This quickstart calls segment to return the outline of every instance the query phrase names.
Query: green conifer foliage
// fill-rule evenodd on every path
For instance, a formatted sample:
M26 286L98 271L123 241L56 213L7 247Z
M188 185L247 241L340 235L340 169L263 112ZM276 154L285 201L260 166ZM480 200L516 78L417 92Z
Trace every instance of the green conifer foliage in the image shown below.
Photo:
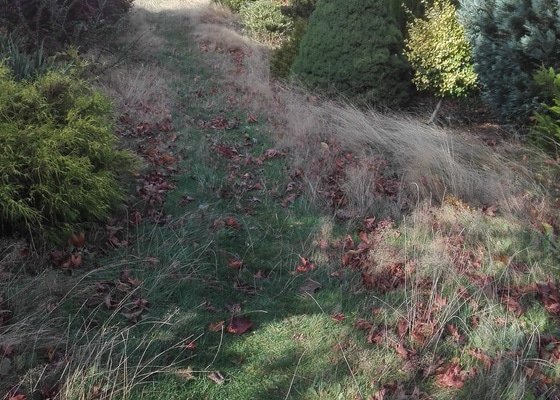
M298 55L292 68L293 73L309 85L325 89L329 92L339 92L346 96L377 105L397 105L403 103L409 95L410 69L402 54L402 35L389 11L388 4L383 0L322 0L317 3L316 8L311 17L308 28L302 40Z
M38 77L34 82L26 81L16 82L5 67L0 64L0 232L16 232L36 234L54 240L65 239L65 235L78 223L106 217L112 206L121 201L123 192L118 180L118 174L132 165L132 157L126 152L115 149L116 140L111 123L111 103L101 93L93 91L81 80L69 73L50 72Z
M556 0L462 0L461 4L460 15L473 49L474 66L482 86L482 98L504 121L525 122L532 113L539 108L539 92L532 77L541 66L556 68L560 67L560 2Z

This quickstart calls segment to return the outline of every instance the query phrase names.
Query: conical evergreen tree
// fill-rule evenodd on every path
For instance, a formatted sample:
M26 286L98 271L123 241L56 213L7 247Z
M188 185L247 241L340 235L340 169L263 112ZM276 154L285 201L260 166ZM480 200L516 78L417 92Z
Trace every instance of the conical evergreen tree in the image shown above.
M377 105L394 105L402 103L407 99L410 86L410 69L402 55L403 37L389 11L388 3L384 0L320 0L310 19L309 26L302 41L298 55L292 68L293 73L309 84Z

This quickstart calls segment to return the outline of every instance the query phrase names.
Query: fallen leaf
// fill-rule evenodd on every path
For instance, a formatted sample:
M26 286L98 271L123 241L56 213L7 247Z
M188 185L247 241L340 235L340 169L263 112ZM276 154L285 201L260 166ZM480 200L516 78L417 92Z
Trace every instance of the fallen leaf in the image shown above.
M358 319L355 323L354 325L356 329L360 330L364 330L369 331L373 326L373 324L364 319Z
M81 254L72 254L59 266L63 269L67 270L77 268L82 265L82 258Z
M8 400L27 400L27 396L23 394L17 393L13 394L11 394L9 398L8 396Z
M224 306L229 313L234 314L239 314L241 311L241 304L237 303L233 304L226 303Z
M219 332L223 330L224 329L225 321L221 320L223 321L220 321L212 323L209 324L208 329L213 332Z
M112 310L110 309L115 309L118 303L115 301L113 301L111 294L107 294L104 298L104 305L105 305L107 309Z
M184 206L194 201L196 199L188 195L184 195L181 197L180 204L182 206Z
M375 287L375 278L370 274L368 274L364 272L362 272L361 276L363 285L368 289L371 289Z
M516 298L507 294L502 294L501 299L502 303L505 305L507 310L511 312L518 317L522 315L524 311L524 310L519 300Z
M228 259L228 267L235 270L240 270L243 266L243 260L242 260L238 258L234 257Z
M474 348L476 349L468 349L467 352L469 354L476 359L482 362L484 366L487 370L491 368L493 361L489 356L482 352L482 350L478 348Z
M402 342L399 342L394 348L398 355L402 357L402 358L406 360L407 359L411 356L412 352L406 348Z
M560 290L556 283L549 281L545 283L538 283L537 286L538 297L543 304L546 310L550 313L554 315L560 316Z
M461 368L457 362L453 362L437 369L436 372L436 383L438 386L450 388L458 388L456 389L463 388L466 377L464 372Z
M498 211L498 206L496 205L492 205L488 206L484 206L482 209L482 212L486 215L490 217L494 217Z
M240 228L240 224L235 217L231 217L231 216L224 219L225 226L229 227L233 229L238 229Z
M379 330L370 330L370 331L366 339L367 342L371 344L375 344L379 345L383 343L385 341L387 332L383 329Z
M232 334L241 335L247 332L253 328L253 324L247 317L243 316L235 316L230 319L226 331Z
M218 371L213 371L215 372L211 372L208 376L208 378L214 382L219 385L222 385L225 381L225 379L222 374Z
M185 349L193 351L196 350L197 345L195 340L187 340L185 343L184 347Z
M181 369L179 369L175 371L175 375L180 378L188 381L191 380L195 379L192 368L189 365L189 367Z
M311 271L312 271L317 267L310 260L304 257L300 257L300 262L296 268L295 272L299 273L303 273Z
M263 153L262 157L265 161L266 160L278 157L284 156L284 153L281 152L275 149L268 149Z
M312 279L306 279L303 284L298 290L298 293L303 294L308 294L312 295L313 294L318 290L322 288L322 285L318 282Z
M121 314L130 321L134 323L138 322L140 318L142 313L145 310L141 309L137 309L139 310L134 310L130 312L122 312Z
M142 214L138 210L134 211L130 214L129 220L132 225L136 226L140 224L142 220Z
M78 233L73 233L70 238L69 240L70 244L77 248L81 248L84 247L85 243L85 234L84 232L80 232Z
M121 271L120 276L119 278L120 282L134 286L139 286L142 282L139 280L134 278L130 275L130 271L129 269L125 269Z
M293 204L297 198L297 194L295 193L291 193L285 197L282 201L281 203L282 207L286 208Z
M345 320L345 315L342 313L336 313L331 315L331 319L337 322L341 322Z
M453 339L456 343L460 343L464 342L465 338L463 336L459 331L457 327L453 324L447 324L446 327L448 331L451 335Z

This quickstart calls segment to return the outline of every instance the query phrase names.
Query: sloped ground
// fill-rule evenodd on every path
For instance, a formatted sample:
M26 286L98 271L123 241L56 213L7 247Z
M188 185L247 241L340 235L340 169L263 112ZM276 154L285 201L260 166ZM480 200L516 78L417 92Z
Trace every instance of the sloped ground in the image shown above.
M99 84L114 98L119 111L118 132L145 160L144 167L131 186L132 195L124 211L104 228L74 239L69 247L51 254L48 270L35 267L41 262L19 245L2 252L3 278L0 318L3 352L0 372L7 399L59 398L232 399L557 398L560 373L558 211L529 168L536 159L513 161L471 138L425 126L413 117L365 112L268 80L267 50L240 35L234 15L201 1L142 1L138 1L127 32L119 39L126 52L125 62L114 65L119 55L96 54L100 67ZM542 164L541 182L558 166Z

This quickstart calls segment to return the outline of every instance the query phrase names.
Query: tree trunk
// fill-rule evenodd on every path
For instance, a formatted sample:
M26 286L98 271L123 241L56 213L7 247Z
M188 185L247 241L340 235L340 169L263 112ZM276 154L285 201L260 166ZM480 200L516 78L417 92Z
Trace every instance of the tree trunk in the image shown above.
M440 98L427 124L430 125L433 123L436 118L442 103L442 98Z

